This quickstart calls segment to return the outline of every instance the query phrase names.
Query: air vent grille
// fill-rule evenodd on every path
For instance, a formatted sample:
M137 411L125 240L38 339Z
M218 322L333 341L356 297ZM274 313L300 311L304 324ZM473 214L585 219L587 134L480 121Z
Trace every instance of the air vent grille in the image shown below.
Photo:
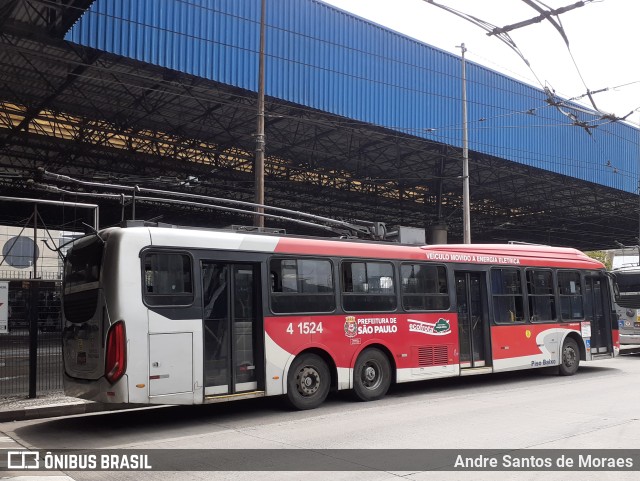
M444 365L448 364L449 356L449 347L446 345L439 345L437 346L424 346L418 347L418 362L420 367L431 366Z

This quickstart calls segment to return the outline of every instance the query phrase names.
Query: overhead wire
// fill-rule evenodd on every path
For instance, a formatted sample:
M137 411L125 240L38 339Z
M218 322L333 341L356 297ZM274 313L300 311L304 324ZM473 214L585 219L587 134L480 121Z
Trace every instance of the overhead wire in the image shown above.
M487 31L489 35L494 35L513 50L525 63L548 96L549 104L555 106L559 112L571 119L575 126L581 127L591 134L590 128L572 112L568 112L564 109L582 111L575 106L570 105L565 101L557 101L555 95L548 85L542 83L529 62L508 33L510 29L519 28L533 22L522 22L511 28L499 28L492 24L476 17L435 2L434 0L422 0L456 15ZM564 8L553 10L542 2L538 0L521 0L542 15L533 20L537 21L546 20L550 22L560 34L565 43L575 68L586 90L586 95L589 99L592 106L607 123L625 120L630 114L624 117L617 117L612 114L603 112L597 107L593 98L593 92L588 87L574 57L570 47L568 38L560 20L558 12L563 12L579 6L583 6L593 0L586 0ZM546 9L540 7L536 4L543 5Z
M553 10L539 0L521 0L526 4L533 8L542 15L533 21L547 20L554 26L563 39L578 75L586 90L586 94L579 97L587 96L594 110L600 114L599 120L581 120L576 113L565 110L569 107L576 112L581 111L568 104L566 100L559 102L555 100L555 93L546 85L541 85L547 94L549 105L555 106L558 111L570 119L573 125L583 128L591 137L593 141L597 143L591 130L606 124L625 120L633 111L623 117L617 117L612 114L602 112L597 106L593 98L594 92L589 89L572 52L569 41L557 11ZM488 35L495 35L516 52L529 68L540 84L539 78L528 61L507 32L510 28L494 28ZM487 31L491 30L492 24L481 20L468 14L454 10L449 7L439 4L432 0L423 0L429 3L439 7L471 22ZM591 0L580 2L564 9L565 11L571 8L583 6ZM513 27L519 28L532 22L523 22ZM609 90L603 89L597 92ZM615 173L619 172L616 168Z
M56 186L44 184L35 184L39 187L45 190L57 192L63 192L67 194L75 194L76 196L86 196L101 197L119 201L122 197L121 194L98 193L93 191L89 192L69 191ZM614 231L618 230L622 235L628 231L624 225L624 216L620 213L620 222L616 225L619 227L613 227L608 230L614 230ZM559 220L565 220L570 223L574 223L578 220L574 217L565 216L554 214ZM165 202L167 199L159 198L150 198L137 196L137 198L142 201ZM602 226L596 222L580 220L577 222L582 225ZM193 206L207 208L218 208L210 204L194 204ZM591 231L588 232L593 236L599 236ZM604 239L608 237L604 235L598 235ZM246 214L249 211L242 211ZM175 195L180 195L176 191ZM517 229L509 229L512 231ZM524 218L525 216L519 216Z

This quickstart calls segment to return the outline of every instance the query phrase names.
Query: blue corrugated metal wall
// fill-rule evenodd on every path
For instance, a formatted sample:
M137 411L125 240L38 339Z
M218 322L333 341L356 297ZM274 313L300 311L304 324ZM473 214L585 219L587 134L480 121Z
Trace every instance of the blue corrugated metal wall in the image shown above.
M460 58L387 29L315 0L267 0L267 33L266 94L302 105L457 146L461 145L461 99ZM66 36L68 40L127 57L250 90L257 91L260 0L97 0ZM625 124L611 123L594 129L590 135L548 104L542 91L475 64L468 62L469 142L473 150L630 192L637 192L639 131Z

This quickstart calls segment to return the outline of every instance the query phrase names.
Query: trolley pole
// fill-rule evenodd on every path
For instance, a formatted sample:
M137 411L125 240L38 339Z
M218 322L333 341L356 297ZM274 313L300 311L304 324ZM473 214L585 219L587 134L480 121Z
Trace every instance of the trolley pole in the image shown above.
M264 213L264 208L259 206L264 205L264 182L265 136L265 112L264 100L265 94L265 26L266 0L261 0L260 40L259 53L258 86L258 103L257 126L256 140L255 163L255 203L259 205L255 210L257 214L254 219L254 226L259 227L264 227L264 215L259 215Z
M463 137L462 141L463 151L463 243L467 244L471 244L470 221L470 199L469 176L468 132L467 117L467 103L466 80L466 68L465 53L467 50L463 42L457 47L461 48L462 56L462 107Z

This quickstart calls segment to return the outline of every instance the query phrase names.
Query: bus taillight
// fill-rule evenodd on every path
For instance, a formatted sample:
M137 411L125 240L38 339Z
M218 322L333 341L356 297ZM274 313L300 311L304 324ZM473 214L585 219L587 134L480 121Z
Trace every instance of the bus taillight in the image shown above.
M123 321L118 321L110 327L107 337L106 349L105 377L112 384L118 381L124 374L126 367L126 339L125 326Z

